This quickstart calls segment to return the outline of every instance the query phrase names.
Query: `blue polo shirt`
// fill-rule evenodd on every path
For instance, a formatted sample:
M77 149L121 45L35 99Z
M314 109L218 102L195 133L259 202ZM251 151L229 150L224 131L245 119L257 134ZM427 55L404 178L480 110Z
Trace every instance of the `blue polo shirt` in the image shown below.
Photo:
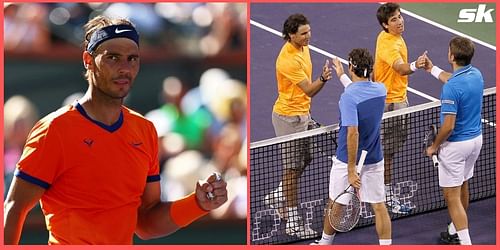
M383 115L386 96L386 89L383 84L375 82L354 82L347 87L341 96L339 101L340 115L340 128L338 140L337 159L345 163L348 163L347 138L347 128L350 126L357 126L359 135L357 160L359 158L362 150L366 150L368 153L364 164L373 164L383 160L383 154L381 145L380 134L381 120Z
M481 113L483 98L484 81L481 72L476 68L471 65L468 65L455 71L445 84L443 85L441 95L441 112L440 119L442 125L444 123L444 115L451 114L456 116L455 126L450 137L446 140L451 142L468 140L476 137L481 134L482 129L481 120Z

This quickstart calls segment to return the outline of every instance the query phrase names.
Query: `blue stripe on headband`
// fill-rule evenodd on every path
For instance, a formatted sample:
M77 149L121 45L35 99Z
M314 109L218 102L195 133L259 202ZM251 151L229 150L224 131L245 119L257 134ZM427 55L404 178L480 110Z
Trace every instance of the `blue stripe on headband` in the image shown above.
M110 39L119 38L127 38L133 40L139 46L139 35L134 27L130 25L120 24L122 25L113 25L102 28L98 30L93 33L87 46L87 51L92 54L97 47L103 42Z

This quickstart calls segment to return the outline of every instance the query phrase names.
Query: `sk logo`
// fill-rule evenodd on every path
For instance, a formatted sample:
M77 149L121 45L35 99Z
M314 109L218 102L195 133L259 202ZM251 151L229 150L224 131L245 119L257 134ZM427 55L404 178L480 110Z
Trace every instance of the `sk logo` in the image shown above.
M465 9L461 9L459 13L459 17L457 21L459 23L473 23L471 22L480 23L484 22L487 23L492 23L494 22L493 18L495 15L491 13L496 10L492 8L490 9L486 9L487 5L485 4L479 4L477 8Z

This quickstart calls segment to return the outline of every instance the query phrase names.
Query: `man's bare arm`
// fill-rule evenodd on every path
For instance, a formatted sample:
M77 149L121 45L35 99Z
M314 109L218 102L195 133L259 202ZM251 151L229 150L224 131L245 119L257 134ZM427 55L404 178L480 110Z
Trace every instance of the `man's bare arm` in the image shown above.
M36 204L40 199L46 190L39 186L14 176L11 186L4 203L4 244L18 244L19 242L23 226L28 213Z

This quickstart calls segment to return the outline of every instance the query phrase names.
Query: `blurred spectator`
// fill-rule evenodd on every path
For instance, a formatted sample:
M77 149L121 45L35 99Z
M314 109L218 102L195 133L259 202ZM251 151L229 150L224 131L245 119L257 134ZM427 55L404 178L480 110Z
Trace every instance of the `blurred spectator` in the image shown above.
M11 182L16 165L20 158L28 135L34 125L39 118L39 115L37 110L33 103L24 96L16 95L7 100L4 105L4 197L5 197Z
M114 17L125 18L129 19L136 25L138 30L140 30L141 34L141 46L159 46L158 42L169 42L161 39L163 30L165 28L163 25L163 21L161 17L157 15L154 9L154 5L150 4L136 3L112 3L104 10L103 14L107 16Z
M246 106L247 102L246 97L246 85L240 81L235 79L227 79L219 81L215 84L212 84L214 89L224 89L224 92L220 92L210 97L207 104L208 108L214 115L216 121L212 127L212 133L217 134L224 125L230 123L238 126L242 139L246 139Z
M243 166L240 160L240 152L243 143L239 128L236 124L228 123L223 128L214 142L212 159L211 159L204 168L215 169L222 174L227 183L228 195L228 202L211 213L214 218L228 218L232 217L245 218L242 214L246 214L246 206L242 206L241 202L246 203L246 161Z
M211 116L206 109L201 106L194 109L184 109L181 104L182 100L186 93L186 86L176 77L167 77L163 82L162 98L165 103L159 108L149 112L144 116L153 122L158 133L160 146L159 151L160 163L162 163L171 157L176 155L185 150L197 150L208 155L210 148L210 137L208 129L210 127L212 120Z
M214 141L213 146L213 156L211 161L209 164L213 165L213 168L217 170L225 176L225 177L240 176L241 172L240 171L239 151L243 142L239 132L239 128L234 124L228 124L223 127L220 133Z
M214 141L212 150L213 154L210 159L204 157L197 151L191 150L185 151L167 161L164 172L161 174L162 190L168 190L168 197L166 192L162 192L162 199L167 200L175 200L188 194L194 190L193 180L198 180L200 176L204 176L215 171L220 172L227 183L228 195L228 202L219 208L211 212L212 217L219 219L236 218L246 218L247 186L246 169L246 141L242 141L240 134L239 127L234 124L226 124Z
M93 10L90 4L80 3L74 3L69 2L65 3L51 3L49 8L48 21L50 29L52 42L53 46L61 46L70 45L77 49L82 43L82 38L84 34L83 25L92 17L91 14Z
M162 192L162 200L173 200L188 194L194 190L192 182L202 176L216 172L221 173L228 186L228 202L216 210L212 211L211 216L218 219L237 218L246 218L247 187L246 176L247 167L246 156L246 86L243 82L231 78L225 70L218 68L211 68L202 73L199 86L187 91L183 83L177 77L167 77L163 83L163 99L164 103L161 108L148 112L145 116L154 123L165 151L162 155L167 157L161 174L162 190L168 190L168 197L166 192ZM195 142L203 142L204 147L187 147L189 138ZM202 127L195 125L199 124L199 111L206 122ZM194 126L198 132L204 129L204 133L197 132L193 134L188 128ZM176 126L181 126L182 130L176 130ZM179 133L183 131L188 133Z
M50 34L45 20L47 15L47 5L45 4L29 3L31 4L4 3L4 49L7 51L12 51L14 50L22 52L28 51L46 51L50 45Z
M246 47L246 11L242 11L241 5L235 5L228 3L208 3L205 8L200 7L194 11L193 16L194 20L205 20L201 13L209 12L213 14L213 21L211 27L210 32L200 40L200 48L203 53L207 55L214 55L224 50L234 50L239 48Z
M213 56L226 51L246 51L246 3L145 3L4 3L4 46L6 52L49 52L54 46L71 47L78 50L82 42L83 33L82 26L89 19L97 15L128 18L136 24L141 32L141 49L158 53L170 52L174 54L178 53L191 56L200 57Z
M197 182L199 176L204 176L212 173L216 170L203 167L206 161L202 154L195 150L188 150L180 153L176 156L171 158L165 163L164 170L161 174L162 196L162 200L170 201L178 199L187 195L195 190L195 186L192 184Z

